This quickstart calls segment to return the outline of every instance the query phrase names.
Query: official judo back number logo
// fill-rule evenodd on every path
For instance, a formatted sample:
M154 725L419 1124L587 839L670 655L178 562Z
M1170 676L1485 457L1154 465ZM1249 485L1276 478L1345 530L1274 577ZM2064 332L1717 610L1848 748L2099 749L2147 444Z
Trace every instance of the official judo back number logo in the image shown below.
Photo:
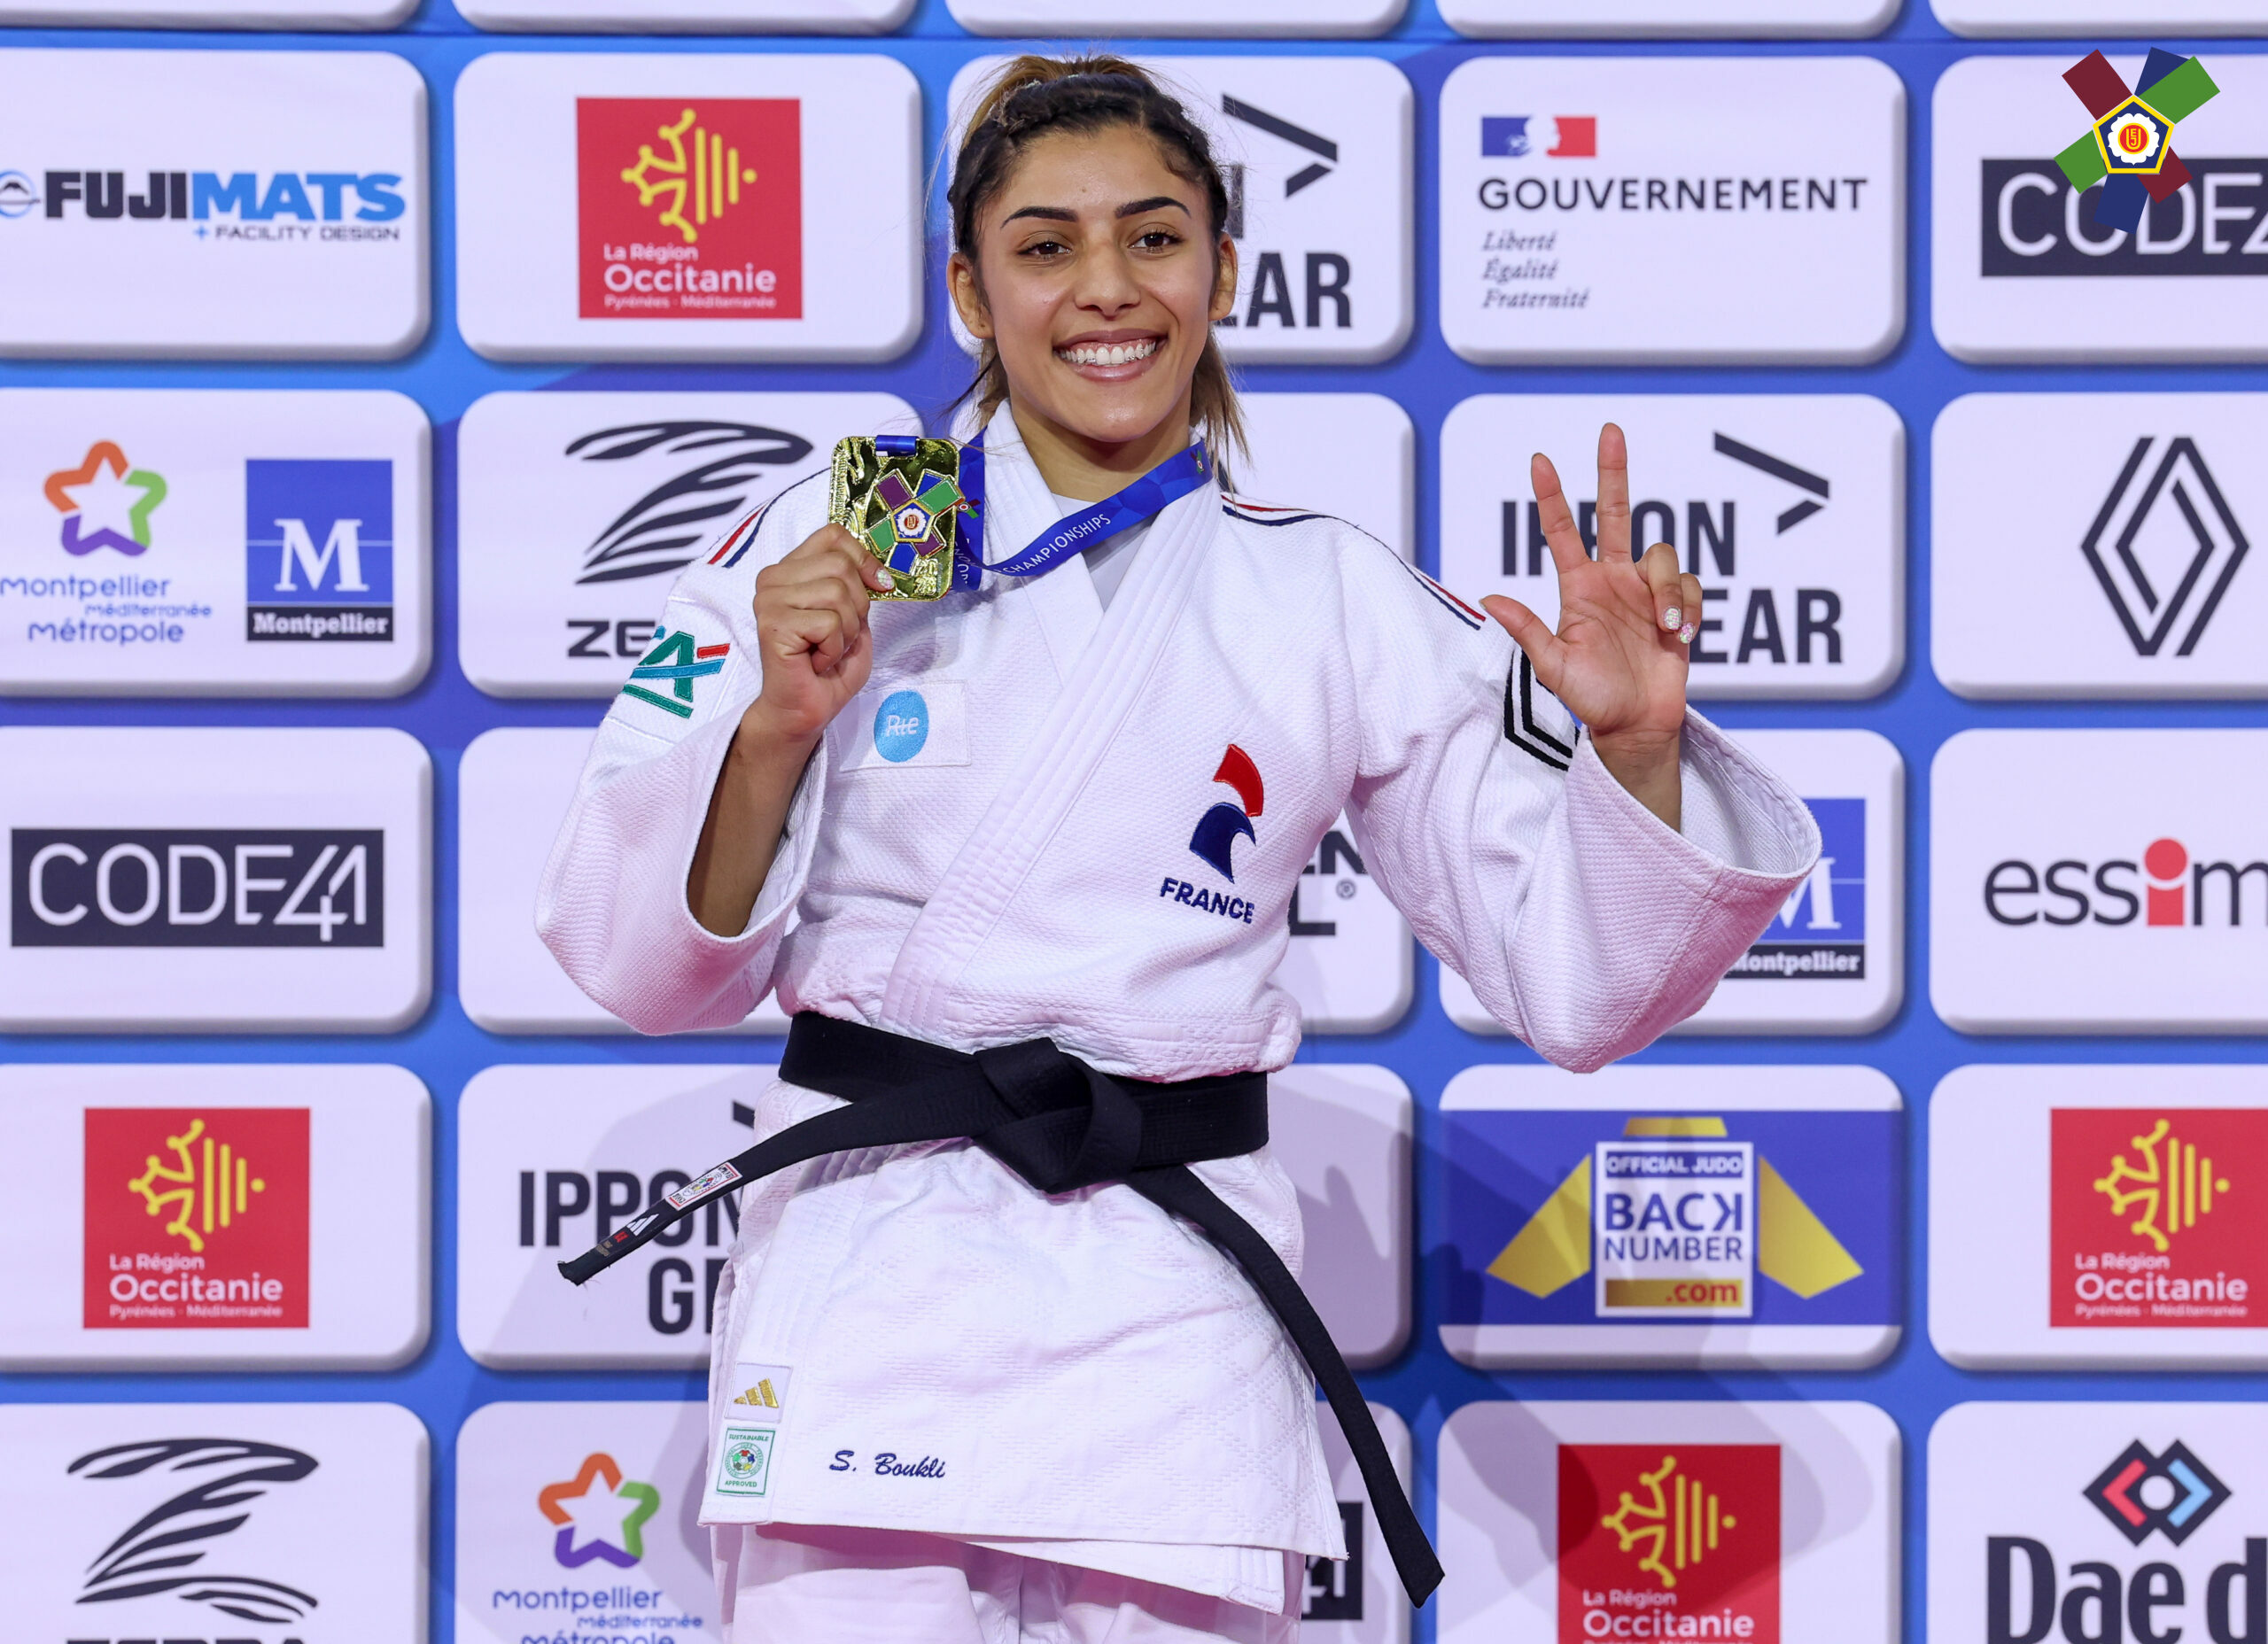
M1238 835L1257 842L1253 820L1262 814L1265 786L1254 761L1239 746L1229 743L1212 780L1229 786L1237 794L1238 803L1218 802L1200 817L1191 838L1189 849L1233 883L1232 845Z

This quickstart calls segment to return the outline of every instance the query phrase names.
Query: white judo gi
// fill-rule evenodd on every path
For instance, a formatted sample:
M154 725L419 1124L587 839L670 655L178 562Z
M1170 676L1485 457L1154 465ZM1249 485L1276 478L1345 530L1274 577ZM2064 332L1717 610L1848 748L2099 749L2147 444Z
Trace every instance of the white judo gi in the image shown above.
M1105 1071L1158 1081L1284 1066L1301 1039L1298 1005L1275 981L1298 875L1343 810L1374 880L1503 1023L1556 1063L1588 1070L1641 1047L1697 1008L1810 870L1819 835L1801 800L1697 715L1685 726L1682 834L1653 818L1611 777L1498 627L1343 521L1238 501L1208 483L1158 515L1106 612L1081 562L932 603L875 603L873 678L814 753L745 932L718 937L688 913L686 876L727 743L761 681L751 606L755 574L826 523L825 481L795 486L682 575L661 621L718 671L617 700L542 880L538 925L568 973L602 1004L651 1034L735 1024L774 987L783 1009L833 1014L965 1051L1044 1036ZM1297 1556L1345 1555L1308 1370L1249 1281L1204 1237L1116 1183L1050 1198L967 1142L831 1156L751 1186L714 1314L710 1486L702 1521L915 1531L1281 1611ZM1040 534L1060 514L1004 410L987 431L985 549L997 559ZM1301 1229L1293 1185L1268 1152L1192 1167L1299 1269ZM761 1495L720 1490L718 1435L750 1416L766 1423ZM758 1136L837 1105L829 1096L777 1083L758 1105ZM718 1537L728 1608L742 1537Z

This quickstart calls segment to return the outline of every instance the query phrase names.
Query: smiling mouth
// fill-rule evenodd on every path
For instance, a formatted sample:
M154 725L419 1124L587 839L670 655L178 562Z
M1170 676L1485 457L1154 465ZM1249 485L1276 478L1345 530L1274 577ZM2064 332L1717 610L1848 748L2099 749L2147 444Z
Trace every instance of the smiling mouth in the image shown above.
M1134 363L1149 358L1161 347L1163 338L1153 337L1123 343L1072 345L1057 348L1054 352L1059 360L1076 366L1113 367Z

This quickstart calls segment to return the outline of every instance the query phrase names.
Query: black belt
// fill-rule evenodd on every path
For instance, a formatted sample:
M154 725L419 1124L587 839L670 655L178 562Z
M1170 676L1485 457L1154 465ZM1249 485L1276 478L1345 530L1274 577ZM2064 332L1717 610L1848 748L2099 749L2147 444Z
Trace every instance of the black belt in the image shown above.
M788 1082L837 1097L850 1104L789 1127L659 1199L585 1254L558 1266L569 1281L580 1285L703 1204L788 1166L841 1152L967 1136L1035 1187L1051 1195L1115 1180L1199 1227L1234 1258L1293 1339L1332 1407L1365 1483L1383 1537L1412 1603L1423 1605L1444 1573L1399 1482L1360 1389L1317 1314L1272 1245L1188 1168L1190 1162L1251 1153L1268 1141L1265 1074L1246 1074L1161 1083L1105 1075L1042 1038L970 1054L805 1012L795 1017L779 1074Z

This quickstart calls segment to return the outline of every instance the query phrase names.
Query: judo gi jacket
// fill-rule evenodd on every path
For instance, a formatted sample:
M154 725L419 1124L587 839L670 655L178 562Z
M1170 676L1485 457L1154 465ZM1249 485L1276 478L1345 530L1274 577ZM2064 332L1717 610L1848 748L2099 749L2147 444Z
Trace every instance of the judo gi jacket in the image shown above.
M568 973L600 1004L649 1034L731 1026L775 988L780 1002L969 1051L1045 1035L1104 1071L1161 1081L1285 1066L1301 1040L1298 1005L1275 981L1300 871L1343 811L1374 880L1504 1026L1560 1066L1588 1071L1637 1049L1694 1011L1807 874L1820 841L1802 801L1697 715L1685 724L1682 834L1651 816L1617 783L1497 625L1344 521L1239 500L1208 483L1159 513L1106 612L1080 560L933 602L872 607L873 676L812 755L747 928L716 936L688 912L686 877L730 739L761 682L751 604L756 574L826 523L824 477L793 487L692 564L669 595L659 637L682 636L683 667L626 689L606 718L541 884L538 927ZM1308 1372L1252 1284L1201 1235L1116 1183L1049 1198L965 1141L834 1155L749 1188L715 1313L708 1523L817 1523L928 1532L1278 1609L1288 1555L1345 1555ZM1004 410L987 430L986 556L1002 558L1052 525L1059 511ZM1299 1270L1301 1224L1292 1183L1267 1151L1192 1167ZM759 1137L836 1105L832 1097L780 1083L758 1105Z

